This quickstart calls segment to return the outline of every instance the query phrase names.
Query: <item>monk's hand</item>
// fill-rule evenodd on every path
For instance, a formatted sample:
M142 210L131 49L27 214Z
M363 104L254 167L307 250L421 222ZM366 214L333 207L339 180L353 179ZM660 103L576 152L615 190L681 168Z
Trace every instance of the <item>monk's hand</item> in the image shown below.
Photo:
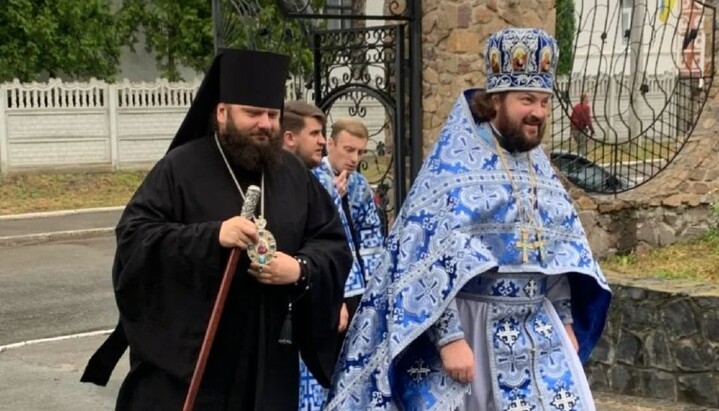
M219 235L219 241L221 246L227 248L235 248L246 249L249 244L257 243L259 239L258 235L258 231L255 223L243 217L233 217L222 222Z
M336 187L339 193L340 197L342 197L346 194L347 190L348 179L347 178L349 173L347 170L343 170L343 171L339 173L340 174L336 176L334 180L335 187Z
M264 264L253 262L249 265L248 273L256 278L258 282L268 285L282 285L293 284L299 280L301 273L299 262L293 257L278 251L268 263Z
M343 302L340 313L339 320L338 332L342 333L346 330L348 326L349 316L347 305Z
M451 378L463 383L469 383L475 378L475 370L474 355L470 347L465 339L463 338L448 343L440 348L440 355L444 369Z
M574 332L572 324L564 324L564 326L570 341L576 352L578 352L579 346L578 341Z

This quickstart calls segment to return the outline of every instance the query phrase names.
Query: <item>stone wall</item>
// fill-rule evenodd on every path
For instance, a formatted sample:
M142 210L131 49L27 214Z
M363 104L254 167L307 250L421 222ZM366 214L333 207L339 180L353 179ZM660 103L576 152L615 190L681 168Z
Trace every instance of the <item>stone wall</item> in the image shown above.
M549 0L452 0L424 1L422 26L423 34L423 109L424 151L427 152L437 138L441 127L454 102L462 90L471 87L481 87L485 81L482 52L486 41L490 34L503 28L512 26L521 27L540 27L553 34L555 25L555 0Z
M609 278L614 295L607 327L586 368L587 374L593 390L691 403L707 406L719 407L719 287L687 282L644 279L618 280Z
M670 200L659 205L652 205L640 202L633 205L622 204L621 197L598 203L594 197L583 194L574 197L578 209L580 218L587 233L591 247L597 256L604 257L608 255L633 253L642 254L652 248L664 246L680 241L687 241L701 236L713 225L712 204L713 195L701 200L701 196L692 196L688 193L681 193L691 198L688 203L675 204Z

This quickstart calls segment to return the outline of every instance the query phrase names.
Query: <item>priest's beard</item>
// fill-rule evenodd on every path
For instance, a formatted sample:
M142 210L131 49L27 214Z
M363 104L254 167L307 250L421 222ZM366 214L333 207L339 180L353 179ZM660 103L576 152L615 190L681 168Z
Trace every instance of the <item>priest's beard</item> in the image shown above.
M545 121L535 116L529 114L519 119L511 117L508 113L505 104L502 104L497 112L495 120L495 126L500 135L499 141L503 148L512 153L517 152L527 152L538 146L541 142L546 126ZM534 125L538 126L538 131L536 135L529 135L524 128L525 125Z
M229 116L224 132L219 132L218 136L225 153L232 164L248 170L258 172L273 168L279 161L282 148L282 140L279 132L272 130L259 129L241 130L237 128ZM256 142L253 136L264 135L268 138L266 142Z

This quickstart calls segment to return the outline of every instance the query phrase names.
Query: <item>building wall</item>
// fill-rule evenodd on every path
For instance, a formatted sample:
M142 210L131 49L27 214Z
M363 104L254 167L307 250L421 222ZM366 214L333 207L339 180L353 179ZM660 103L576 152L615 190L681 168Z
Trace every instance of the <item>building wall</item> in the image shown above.
M659 6L666 0L576 0L575 5L576 24L579 34L575 40L576 45L573 72L580 73L592 73L631 74L634 62L632 60L634 47L641 47L645 68L654 74L677 73L682 38L674 35L674 31L680 23L680 15L683 4L681 0L677 1L664 19ZM628 40L624 35L625 29L630 29L634 32Z
M145 49L145 45L144 41L145 37L143 33L138 33L139 41L135 46L133 52L128 46L121 49L119 72L116 77L119 79L125 79L136 82L146 81L154 81L162 77L157 67L156 56L154 53L148 53ZM186 67L180 67L179 71L182 78L188 81L193 81L197 78L204 75Z

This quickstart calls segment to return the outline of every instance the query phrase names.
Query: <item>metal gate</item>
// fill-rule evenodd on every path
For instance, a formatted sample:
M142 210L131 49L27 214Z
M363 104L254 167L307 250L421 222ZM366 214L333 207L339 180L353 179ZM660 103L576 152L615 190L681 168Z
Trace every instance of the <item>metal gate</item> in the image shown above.
M411 183L421 167L422 159L421 100L421 1L408 2L377 0L339 0L333 3L345 5L344 13L336 9L334 14L313 14L307 4L290 8L283 2L288 18L332 20L339 28L314 31L312 37L314 64L312 83L315 104L327 113L330 121L335 117L348 116L362 118L367 125L372 125L369 149L359 168L373 185L386 227L396 209L402 204ZM382 13L367 13L373 3L382 5Z
M709 95L715 70L714 60L716 24L714 7L705 2L693 0L557 0L557 35L562 53L567 53L565 66L560 62L560 74L556 83L553 113L553 134L549 145L553 162L569 180L590 192L614 194L632 189L650 180L671 163L690 138ZM573 130L571 119L573 108L579 101L581 95L586 95L593 114L593 130Z

